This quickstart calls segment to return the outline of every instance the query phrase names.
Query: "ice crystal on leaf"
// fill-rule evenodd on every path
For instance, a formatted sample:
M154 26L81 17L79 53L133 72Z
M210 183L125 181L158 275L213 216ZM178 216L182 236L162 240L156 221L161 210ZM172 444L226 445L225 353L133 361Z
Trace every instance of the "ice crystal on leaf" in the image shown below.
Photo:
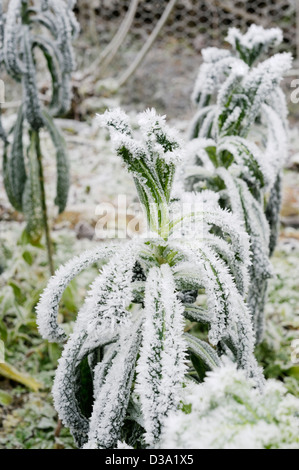
M240 56L240 58L250 65L263 53L268 52L269 48L278 46L282 42L283 38L282 31L278 28L265 29L261 26L253 24L248 29L246 33L242 34L238 28L230 28L226 39Z
M135 139L129 117L122 110L109 110L99 118L100 123L109 129L113 145L132 175L147 218L148 231L144 236L84 253L58 270L41 297L37 309L39 330L47 339L64 341L66 335L57 322L57 313L62 292L74 276L100 258L104 264L98 276L92 284L77 317L73 332L67 340L57 371L53 391L55 406L62 420L70 429L79 447L90 448L114 448L120 442L137 447L157 447L168 414L179 407L183 387L188 375L201 382L205 372L221 365L223 352L228 355L260 388L263 383L262 373L253 355L254 337L250 316L242 297L248 286L249 243L248 236L235 215L219 207L217 197L210 191L194 196L185 193L179 201L172 200L172 185L178 159L183 157L183 144L177 135L153 109L138 116L141 140ZM186 321L207 325L209 333L203 340L184 332ZM92 390L88 407L81 405L87 376ZM207 306L202 308L195 302L199 292L206 292Z
M298 429L299 424L298 411L299 400L286 392L284 385L280 382L272 380L267 381L262 394L252 387L252 382L247 379L241 370L236 370L235 366L228 364L208 373L204 383L200 384L188 383L184 389L183 410L169 415L166 421L163 435L161 441L161 448L174 449L299 449Z

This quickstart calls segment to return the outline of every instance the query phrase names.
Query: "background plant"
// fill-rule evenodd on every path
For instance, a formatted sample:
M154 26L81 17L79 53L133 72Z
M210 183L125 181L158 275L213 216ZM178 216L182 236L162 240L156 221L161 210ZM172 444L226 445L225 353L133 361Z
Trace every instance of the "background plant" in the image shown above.
M204 383L200 384L189 383L184 390L184 409L167 418L161 448L183 449L298 449L298 427L299 423L298 410L298 399L288 393L283 384L274 380L268 380L262 394L252 387L252 383L247 379L242 371L237 371L233 365L228 364L223 368L208 373Z
M43 127L47 130L53 142L56 151L57 167L57 193L55 201L60 213L66 207L69 184L69 170L65 143L53 120L53 116L62 115L68 110L70 103L70 75L75 65L71 42L79 29L72 11L74 1L52 0L41 1L36 5L26 0L12 0L9 4L6 16L1 10L2 36L0 57L7 71L16 81L21 83L23 96L15 124L7 135L12 134L12 143L2 129L1 136L4 143L3 168L4 182L9 201L18 211L23 212L27 221L26 231L30 240L36 243L44 230L47 244L50 271L53 273L52 247L50 238L44 180L40 134ZM43 53L52 84L52 96L47 110L41 103L38 91L37 78L37 49ZM28 132L29 145L25 151L25 136Z
M263 315L267 286L267 279L272 275L268 256L273 253L277 238L280 205L281 201L281 174L287 151L287 111L284 97L278 85L284 73L291 67L291 56L287 53L278 54L253 66L256 60L272 46L278 44L282 39L281 31L276 28L267 30L253 24L244 36L235 27L229 31L227 39L233 46L233 52L224 49L210 48L203 50L204 62L200 69L193 94L193 99L198 104L199 109L191 125L191 141L189 146L190 164L185 173L185 189L200 191L207 188L218 192L220 207L227 207L240 217L250 237L251 247L250 285L247 300L253 318L257 341L260 342L263 332Z
M182 154L181 144L177 135L154 110L143 112L138 119L142 140L135 140L127 115L119 110L105 112L100 121L110 129L111 137L117 152L133 177L148 221L149 233L142 239L138 238L121 244L112 244L84 253L59 269L44 292L37 309L39 329L42 335L50 341L64 341L67 336L57 322L60 297L68 283L82 270L99 259L105 259L106 263L92 285L78 316L73 332L67 340L56 374L53 391L55 406L64 424L69 427L78 445L90 448L112 448L120 439L136 447L157 446L165 417L179 405L180 393L186 374L201 382L206 372L221 364L221 355L225 352L261 386L262 376L253 355L254 339L250 317L240 293L247 287L248 237L239 227L235 217L199 195L195 200L194 210L182 216L177 202L171 203L172 182L177 164ZM208 325L209 341L200 339L190 333L184 334L185 317L196 323ZM196 295L200 290L205 292L207 300L205 308L195 305ZM216 226L221 236L210 233Z

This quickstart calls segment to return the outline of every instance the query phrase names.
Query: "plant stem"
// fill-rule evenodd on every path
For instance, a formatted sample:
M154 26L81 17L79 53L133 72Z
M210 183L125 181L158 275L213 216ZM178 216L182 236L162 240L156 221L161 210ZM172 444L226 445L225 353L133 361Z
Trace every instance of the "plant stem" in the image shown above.
M45 234L49 266L50 274L54 275L53 251L52 242L51 242L47 210L45 189L44 182L44 177L42 161L42 155L41 151L40 142L39 132L37 130L36 135L36 152L38 164L39 171L39 175L41 194L41 202L43 218L43 222Z

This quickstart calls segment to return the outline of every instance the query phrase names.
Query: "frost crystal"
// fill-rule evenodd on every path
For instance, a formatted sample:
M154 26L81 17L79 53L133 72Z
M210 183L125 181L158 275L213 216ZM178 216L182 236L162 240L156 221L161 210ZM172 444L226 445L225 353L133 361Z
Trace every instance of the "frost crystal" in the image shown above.
M262 395L252 387L252 382L247 379L242 371L238 371L229 363L223 367L208 373L203 384L188 383L184 391L183 401L186 412L181 411L171 414L166 421L160 448L171 449L297 449L299 445L298 430L299 423L298 412L299 400L293 396L289 395L282 383L272 380L267 381Z
M186 346L183 339L184 324L183 319L183 306L176 296L174 279L170 267L163 264L160 269L154 267L149 271L146 288L144 305L145 311L144 337L137 368L138 378L136 391L140 396L140 401L143 414L146 432L145 440L150 446L154 446L158 440L163 427L163 423L170 410L176 409L179 403L181 387L186 370L185 359Z
M241 58L251 65L258 56L263 53L268 51L270 47L276 47L282 42L283 38L282 31L278 28L272 28L267 30L260 26L252 24L244 35L238 28L230 28L226 39L233 47L235 51L239 53Z
M70 107L71 97L70 78L75 65L72 42L78 31L78 24L72 11L73 1L55 0L41 1L13 0L8 3L6 15L0 7L0 58L11 77L22 85L22 103L17 114L17 118L11 130L12 136L12 144L0 129L0 134L5 143L3 165L4 183L8 198L13 207L24 214L27 222L26 231L30 239L35 242L39 241L46 225L42 207L45 203L43 193L42 162L40 139L40 132L42 128L46 129L54 145L57 163L56 194L55 202L60 214L66 207L70 180L69 175L69 165L65 142L54 122L52 117L64 115ZM49 103L46 107L40 99L36 53L37 49L44 57L50 79ZM30 144L27 158L23 142L27 129L29 133Z

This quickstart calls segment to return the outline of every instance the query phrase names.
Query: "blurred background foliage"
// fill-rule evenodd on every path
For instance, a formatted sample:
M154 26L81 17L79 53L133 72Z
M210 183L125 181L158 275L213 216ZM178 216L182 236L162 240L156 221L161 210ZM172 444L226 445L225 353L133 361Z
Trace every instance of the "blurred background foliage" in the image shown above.
M50 205L55 267L97 242L94 232L97 219L95 211L98 202L109 201L116 205L117 194L127 194L129 204L134 202L134 191L130 179L120 168L120 164L111 154L104 134L98 131L92 121L95 113L119 104L132 113L154 106L160 113L165 114L178 129L185 131L194 112L191 103L190 96L201 60L200 53L201 48L213 45L221 47L228 28L233 25L244 29L253 22L266 26L280 26L283 30L285 38L283 49L292 51L296 58L299 48L296 33L296 2L291 0L210 1L192 0L178 0L157 40L134 75L116 94L110 84L124 73L153 30L167 4L167 0L159 1L140 0L128 34L111 62L102 67L93 67L94 62L116 33L130 6L130 0L78 0L75 11L81 26L81 32L75 44L77 67L72 80L73 97L71 109L64 119L55 120L65 136L71 163L71 187L67 210L59 216ZM59 345L44 342L37 331L35 319L35 306L49 278L45 247L40 243L33 246L22 232L24 225L23 217L11 209L5 194L0 175L0 337L5 345L5 364L0 364L0 448L71 448L75 445L67 430L59 428L51 397L51 384L61 350ZM296 128L299 115L299 104L291 102L291 81L297 76L289 75L282 84L288 99L290 112L290 157L285 170L282 222L279 244L272 260L275 275L270 282L264 342L257 348L257 358L264 367L266 376L284 381L289 391L299 397L299 354L297 363L291 362L292 342L299 338L299 141ZM99 266L94 267L71 282L63 297L60 310L61 320L71 330L78 306L83 300L88 286ZM20 86L13 84L2 70L1 76L6 86L6 102L3 106L3 121L7 128L14 119L20 96ZM54 151L49 140L43 135L47 195L52 195L54 190L55 169L51 163ZM39 89L42 99L47 100L50 92L49 79L44 73L44 64L39 60Z

